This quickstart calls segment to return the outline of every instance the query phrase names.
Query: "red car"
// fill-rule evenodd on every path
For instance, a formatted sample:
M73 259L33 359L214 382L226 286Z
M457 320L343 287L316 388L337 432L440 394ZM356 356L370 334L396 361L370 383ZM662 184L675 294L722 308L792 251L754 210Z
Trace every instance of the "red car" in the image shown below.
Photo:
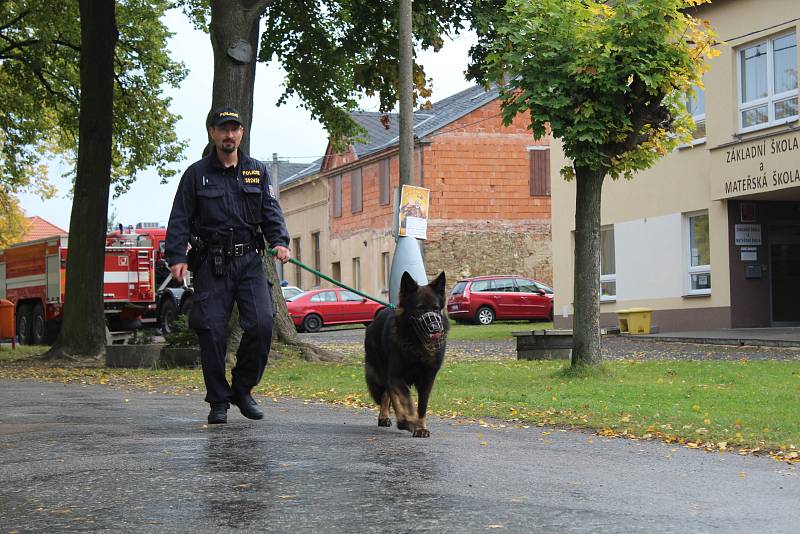
M385 306L344 289L336 288L334 289L320 289L310 290L291 298L286 301L289 315L298 331L317 332L324 326L362 323L366 325L372 322L377 312Z
M447 308L448 316L458 322L474 322L487 325L497 320L534 320L553 321L553 290L540 282L519 276L511 275L498 275L496 276L482 276L463 279L456 283L448 299Z

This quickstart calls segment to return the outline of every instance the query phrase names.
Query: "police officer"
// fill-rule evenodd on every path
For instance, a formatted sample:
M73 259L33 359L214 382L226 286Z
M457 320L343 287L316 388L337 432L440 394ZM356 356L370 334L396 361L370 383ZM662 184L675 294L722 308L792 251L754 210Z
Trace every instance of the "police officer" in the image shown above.
M189 167L181 178L175 197L167 229L166 254L173 277L182 282L188 271L187 250L190 239L193 246L191 252L194 292L188 325L198 333L204 378L207 392L205 400L212 406L207 421L211 424L226 423L229 403L236 405L244 416L251 419L262 419L263 413L251 395L252 388L259 383L266 365L272 338L274 309L270 291L259 253L264 239L276 252L276 258L285 263L290 257L289 238L282 212L274 196L266 166L238 150L244 131L239 113L230 106L213 111L208 132L215 147L210 154ZM239 322L243 332L230 385L225 376L226 332L234 301L239 309Z

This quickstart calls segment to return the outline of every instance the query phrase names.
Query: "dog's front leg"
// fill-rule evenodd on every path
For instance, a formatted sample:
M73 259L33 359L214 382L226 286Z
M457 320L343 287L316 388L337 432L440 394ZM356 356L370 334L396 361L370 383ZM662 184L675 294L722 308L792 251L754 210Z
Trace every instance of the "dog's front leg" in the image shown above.
M422 380L417 384L418 398L418 405L417 409L418 419L418 423L413 433L413 437L430 437L430 433L426 424L426 417L427 407L434 380Z
M382 395L379 414L378 422L378 426L385 427L391 427L391 420L389 417L389 408L391 401L389 391L385 390Z
M389 395L397 417L397 425L398 429L405 430L414 431L417 425L417 418L414 413L413 401L411 401L409 388L405 385L389 385Z

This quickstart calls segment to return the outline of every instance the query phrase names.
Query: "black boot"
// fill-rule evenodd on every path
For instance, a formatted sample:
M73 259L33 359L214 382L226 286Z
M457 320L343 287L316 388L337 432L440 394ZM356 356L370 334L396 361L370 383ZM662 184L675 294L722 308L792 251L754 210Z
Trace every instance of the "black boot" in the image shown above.
M210 411L208 417L208 424L222 424L227 423L227 411L229 406L228 403L212 403Z
M250 419L258 420L263 418L263 411L258 406L256 402L250 394L239 397L233 397L230 402L238 407L243 416Z

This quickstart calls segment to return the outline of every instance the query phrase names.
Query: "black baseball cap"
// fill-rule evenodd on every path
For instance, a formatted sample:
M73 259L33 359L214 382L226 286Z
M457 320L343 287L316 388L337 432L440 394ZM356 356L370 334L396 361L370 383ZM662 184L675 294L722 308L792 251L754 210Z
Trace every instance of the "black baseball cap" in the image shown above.
M212 115L210 123L212 127L216 127L228 122L235 122L242 126L243 123L239 113L236 109L231 107L222 107L215 110Z

